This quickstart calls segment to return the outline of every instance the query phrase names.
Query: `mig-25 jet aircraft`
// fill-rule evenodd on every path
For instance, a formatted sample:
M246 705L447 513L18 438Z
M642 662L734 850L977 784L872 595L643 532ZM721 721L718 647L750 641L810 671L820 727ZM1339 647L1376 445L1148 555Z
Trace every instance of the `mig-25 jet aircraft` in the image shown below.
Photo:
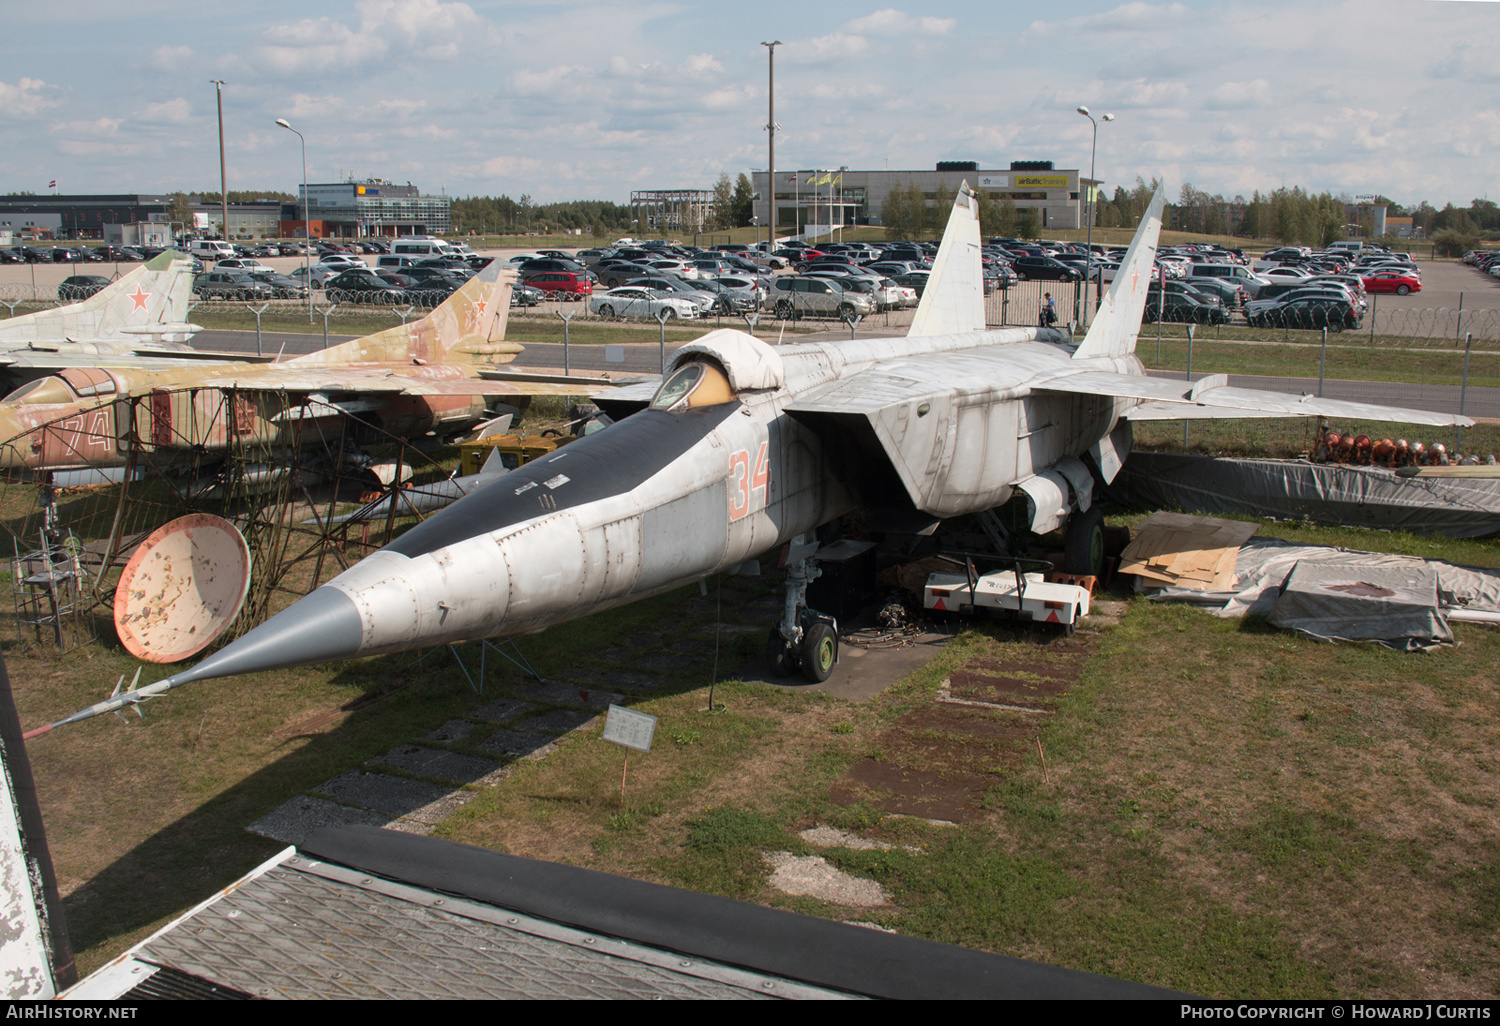
M805 584L816 573L814 532L860 505L915 534L945 518L991 510L1021 492L1029 530L1040 534L1065 525L1069 548L1090 563L1103 557L1102 517L1093 505L1094 475L1111 481L1130 449L1130 413L1167 404L1188 412L1214 407L1220 416L1321 415L1432 424L1468 423L1464 418L1227 387L1220 376L1185 382L1149 378L1134 352L1161 225L1162 197L1156 194L1088 334L1075 348L1061 331L1045 328L985 328L977 204L966 186L957 197L927 289L906 337L771 346L738 330L718 329L679 349L653 393L624 388L597 400L619 414L632 403L639 411L495 480L411 528L396 540L196 665L162 681L121 694L58 723L87 718L197 680L531 632L696 581L781 548L789 572L785 610L767 642L772 669L822 681L837 661L837 624L804 604Z
M131 446L160 464L243 443L272 449L312 443L318 435L308 425L350 415L389 434L413 438L460 435L486 419L493 398L550 394L577 395L609 383L606 379L518 372L505 367L524 347L503 340L515 273L491 265L420 320L280 363L199 364L194 366L73 367L23 385L0 402L0 468L41 471L125 465Z

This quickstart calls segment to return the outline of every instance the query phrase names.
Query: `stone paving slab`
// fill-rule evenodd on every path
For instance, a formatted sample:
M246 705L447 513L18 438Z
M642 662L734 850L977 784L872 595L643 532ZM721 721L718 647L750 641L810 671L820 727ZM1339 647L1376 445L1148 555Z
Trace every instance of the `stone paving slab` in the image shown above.
M553 734L566 734L596 719L596 714L574 710L554 709L528 718L515 724L516 730L526 732L543 732Z
M505 775L505 767L491 760L413 745L400 746L381 756L369 760L369 764L395 767L426 779L457 784L496 782Z
M401 777L383 774L352 771L318 785L317 790L338 802L375 810L393 818L403 816L443 799L450 794L449 788Z
M603 711L611 704L617 704L622 701L624 696L614 692L553 681L533 682L517 686L516 694L546 704L584 706Z
M525 713L532 711L537 708L533 703L507 698L492 702L476 710L474 715L480 719L493 723L503 723Z
M446 722L438 728L424 736L425 740L440 742L448 742L461 740L469 736L474 730L476 725L467 720L455 719Z
M441 798L411 811L388 824L388 828L414 833L427 833L438 824L453 814L475 797L475 792L459 790L446 794Z
M555 737L549 735L512 730L499 730L478 746L483 750L496 756L517 756L525 758L542 758L557 748Z
M648 692L658 690L661 686L663 681L645 674L624 670L613 669L607 671L598 677L602 683L626 692Z
M383 827L388 824L388 817L374 811L343 806L329 800L302 795L288 801L250 824L246 829L251 832L286 844L301 845L313 831L328 826L365 825Z

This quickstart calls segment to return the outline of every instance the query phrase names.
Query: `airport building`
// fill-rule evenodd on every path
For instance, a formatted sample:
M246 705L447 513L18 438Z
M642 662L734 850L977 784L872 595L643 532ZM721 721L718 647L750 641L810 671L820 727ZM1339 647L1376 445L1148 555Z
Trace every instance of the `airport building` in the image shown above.
M450 198L445 195L423 195L413 184L398 185L382 179L338 183L310 184L306 186L307 216L315 225L322 222L330 235L355 238L373 235L389 236L419 234L444 234L450 230ZM299 229L303 213L301 188L297 205L287 204L286 210ZM302 231L286 231L288 236Z
M915 183L931 207L940 189L952 196L964 182L998 202L1007 196L1018 209L1037 209L1043 230L1083 227L1087 182L1076 169L1055 169L1051 161L1014 161L1005 169L982 169L973 161L939 162L934 170L776 170L773 218L766 170L752 172L757 223L763 225L773 220L778 229L804 231L810 226L881 225L883 205L892 191Z

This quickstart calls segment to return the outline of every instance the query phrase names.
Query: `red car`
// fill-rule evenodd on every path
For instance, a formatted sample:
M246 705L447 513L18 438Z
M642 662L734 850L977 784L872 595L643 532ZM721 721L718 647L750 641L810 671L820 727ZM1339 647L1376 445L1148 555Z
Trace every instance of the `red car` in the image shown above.
M526 277L522 284L541 290L551 298L575 300L583 299L592 293L592 282L586 275L563 271L541 271Z
M1400 271L1376 271L1361 278L1366 291L1372 293L1383 292L1404 295L1421 290L1422 286L1420 278Z

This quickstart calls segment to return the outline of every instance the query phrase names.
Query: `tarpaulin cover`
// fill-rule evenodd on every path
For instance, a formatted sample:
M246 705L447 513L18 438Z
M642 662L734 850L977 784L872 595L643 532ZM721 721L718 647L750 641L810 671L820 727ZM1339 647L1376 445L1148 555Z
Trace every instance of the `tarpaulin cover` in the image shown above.
M1107 493L1115 501L1152 508L1169 508L1210 513L1228 513L1390 529L1452 537L1485 537L1500 534L1500 479L1399 477L1388 469L1286 460L1247 460L1136 451L1132 453Z
M1235 565L1236 589L1217 593L1181 588L1162 588L1151 593L1152 600L1189 602L1205 607L1221 616L1236 617L1250 613L1270 617L1278 605L1289 578L1298 567L1327 568L1330 574L1350 579L1362 579L1389 572L1397 579L1412 580L1425 573L1434 575L1437 612L1441 618L1500 621L1500 570L1463 566L1415 557L1296 544L1272 538L1252 538L1241 546Z
M1268 619L1271 624L1327 641L1373 641L1403 650L1425 649L1454 642L1452 632L1438 608L1437 573L1429 567L1343 566L1310 562L1294 566Z

